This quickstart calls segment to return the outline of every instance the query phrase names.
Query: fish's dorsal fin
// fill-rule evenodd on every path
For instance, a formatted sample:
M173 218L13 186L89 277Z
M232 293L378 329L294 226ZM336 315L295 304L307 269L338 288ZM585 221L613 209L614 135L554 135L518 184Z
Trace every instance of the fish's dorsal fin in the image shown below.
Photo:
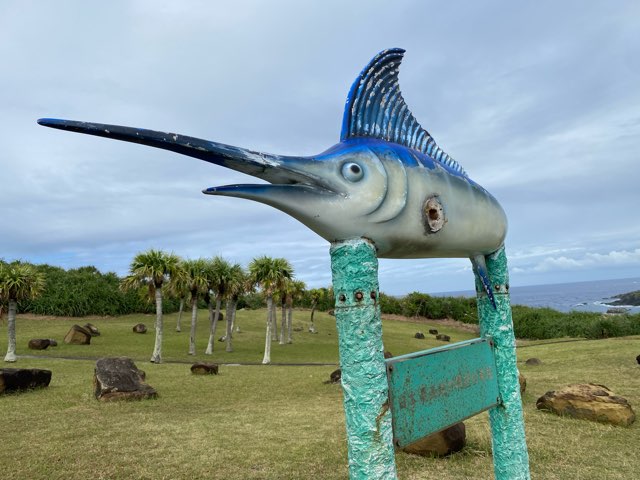
M400 144L425 154L444 165L466 176L464 169L438 146L429 133L423 129L408 108L401 94L398 79L399 69L405 50L397 48L382 51L376 55L355 80L348 94L343 120L341 135L341 141L354 137L370 137Z

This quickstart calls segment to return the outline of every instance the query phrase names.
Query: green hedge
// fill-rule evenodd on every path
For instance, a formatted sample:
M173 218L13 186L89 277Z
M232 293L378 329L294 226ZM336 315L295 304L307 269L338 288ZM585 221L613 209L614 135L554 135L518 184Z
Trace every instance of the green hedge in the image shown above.
M477 314L477 304L475 298L455 297L447 297L431 296L427 294L417 292L413 292L402 298L388 296L383 293L380 294L380 304L382 313L387 314L396 314L408 317L422 317L433 319L449 318L467 323L478 323Z
M81 317L89 315L112 316L134 313L155 313L155 303L149 300L146 290L122 292L119 287L120 279L116 274L111 272L104 274L94 267L90 266L67 270L44 264L35 267L45 274L46 284L42 295L33 300L19 303L19 313L31 313L43 315ZM178 309L179 301L172 299L166 298L163 304L163 311L169 313Z
M44 264L35 267L46 276L46 285L43 294L34 300L20 303L18 312L44 315L77 317L91 315L112 316L136 313L155 313L155 303L148 298L146 289L124 292L120 290L120 278L114 273L102 273L93 266L67 270ZM548 308L537 308L516 305L512 307L515 334L517 338L544 339L567 337L595 339L631 335L640 335L640 314L630 315L604 315L600 313L576 311L565 313ZM381 292L379 299L382 313L433 319L448 318L471 324L478 324L476 299L463 297L443 297L414 292L402 297L389 296ZM318 311L327 311L335 306L331 289L306 290L295 306L311 308L314 296L319 299L316 306ZM265 303L262 293L252 293L240 298L238 308L262 308ZM178 311L180 301L165 296L163 311L167 313ZM200 307L206 307L201 300Z
M537 308L515 305L512 309L515 334L517 338L540 339L547 339L565 337L587 338L592 339L631 335L640 335L640 314L630 315L608 315L596 312L584 312L574 311L565 313L548 308Z

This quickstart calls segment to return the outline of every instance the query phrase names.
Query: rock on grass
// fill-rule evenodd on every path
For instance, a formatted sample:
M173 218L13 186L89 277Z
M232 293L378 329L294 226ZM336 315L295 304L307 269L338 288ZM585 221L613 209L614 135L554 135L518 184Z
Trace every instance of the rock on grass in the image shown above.
M559 415L566 415L574 418L609 423L616 425L625 426L631 425L635 420L635 414L629 402L624 398L616 395L605 386L597 384L574 384L555 391L548 391L536 401L536 408L543 410L548 410Z

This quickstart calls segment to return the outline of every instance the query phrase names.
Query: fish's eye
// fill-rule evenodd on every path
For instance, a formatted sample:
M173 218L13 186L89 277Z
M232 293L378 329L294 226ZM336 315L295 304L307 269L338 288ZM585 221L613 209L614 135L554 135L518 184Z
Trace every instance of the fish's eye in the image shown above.
M345 179L352 182L356 182L362 179L364 175L364 171L362 167L356 163L349 162L342 165L342 174Z

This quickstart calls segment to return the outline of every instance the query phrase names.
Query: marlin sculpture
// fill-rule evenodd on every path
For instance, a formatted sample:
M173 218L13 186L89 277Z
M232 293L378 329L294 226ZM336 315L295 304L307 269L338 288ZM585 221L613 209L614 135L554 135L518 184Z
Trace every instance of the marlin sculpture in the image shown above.
M365 237L374 243L380 258L469 257L495 307L494 297L486 271L484 255L492 253L502 246L506 233L507 223L505 213L495 198L482 187L470 179L460 165L440 148L429 133L421 127L407 107L399 89L398 72L405 50L395 48L382 51L362 70L350 89L343 118L340 142L322 153L309 157L296 157L267 154L183 135L121 126L56 119L40 119L37 123L49 127L142 144L173 151L260 178L268 184L243 184L213 187L203 190L205 194L244 198L270 205L290 215L330 242Z

